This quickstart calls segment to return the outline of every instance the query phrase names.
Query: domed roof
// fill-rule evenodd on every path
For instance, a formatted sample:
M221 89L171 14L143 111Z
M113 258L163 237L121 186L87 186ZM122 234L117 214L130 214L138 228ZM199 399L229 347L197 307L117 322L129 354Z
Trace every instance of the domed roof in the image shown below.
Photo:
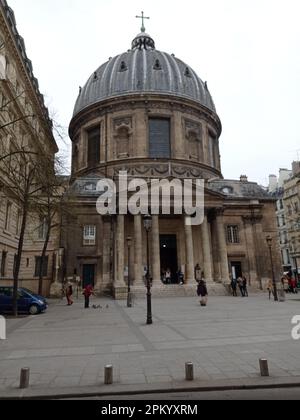
M199 103L214 112L216 111L212 98L208 90L207 86L187 64L172 55L156 50L154 40L147 34L143 32L132 41L132 49L111 59L100 67L91 76L84 87L80 88L80 92L74 110L74 116L84 109L92 105L108 99L132 94L132 95L148 93L151 94L161 94L168 95L190 99Z

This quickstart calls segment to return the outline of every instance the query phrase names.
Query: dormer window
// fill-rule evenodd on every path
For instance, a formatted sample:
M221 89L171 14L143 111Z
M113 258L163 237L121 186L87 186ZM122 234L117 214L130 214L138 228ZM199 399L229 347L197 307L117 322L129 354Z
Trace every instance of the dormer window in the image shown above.
M185 76L191 78L192 76L190 69L187 67L186 66L185 72Z
M232 194L233 192L233 191L232 187L227 186L222 188L222 193L225 194Z
M124 72L128 70L128 68L125 62L123 61L122 60L120 67L119 72Z
M156 70L162 70L162 69L159 59L156 59L153 69Z

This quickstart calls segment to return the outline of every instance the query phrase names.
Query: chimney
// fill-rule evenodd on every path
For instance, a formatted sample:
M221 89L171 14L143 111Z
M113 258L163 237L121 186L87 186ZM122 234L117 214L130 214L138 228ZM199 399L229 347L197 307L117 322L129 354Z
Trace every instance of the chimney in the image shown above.
M268 188L269 192L272 192L276 190L278 186L277 177L276 175L269 175L269 186Z
M284 168L281 168L279 172L278 186L279 188L283 188L284 182L289 179L292 173L292 171Z
M293 177L294 176L295 176L299 174L300 174L300 161L294 161L292 164Z

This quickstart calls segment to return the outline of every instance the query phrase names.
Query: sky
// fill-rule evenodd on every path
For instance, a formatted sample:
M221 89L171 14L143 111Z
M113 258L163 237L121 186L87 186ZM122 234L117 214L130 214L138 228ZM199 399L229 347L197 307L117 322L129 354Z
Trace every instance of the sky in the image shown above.
M140 32L141 22L134 17L144 11L151 19L146 21L146 30L155 41L157 49L175 55L193 68L203 81L207 81L223 126L223 132L220 140L223 176L228 179L239 179L240 175L247 175L250 180L267 186L268 174L278 174L280 168L290 168L293 160L300 159L300 23L300 0L190 0L186 2L177 0L24 0L6 0L15 12L19 34L24 37L28 57L33 61L34 72L51 113L61 125L68 127L79 90L95 70L107 60L131 48L131 41ZM63 151L70 154L70 139L60 145Z

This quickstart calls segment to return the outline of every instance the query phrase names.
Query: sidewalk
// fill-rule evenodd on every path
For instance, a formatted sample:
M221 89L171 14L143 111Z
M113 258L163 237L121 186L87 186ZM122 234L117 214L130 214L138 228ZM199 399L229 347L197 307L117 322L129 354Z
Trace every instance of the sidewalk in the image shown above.
M292 317L300 313L300 296L288 296L285 303L270 302L266 295L253 295L248 299L225 297L210 297L208 308L201 308L196 298L175 298L153 299L153 325L146 326L146 299L136 299L134 308L126 308L126 302L117 302L107 299L94 300L91 304L102 305L100 309L83 310L83 301L75 302L74 307L66 307L64 301L51 301L48 313L38 316L8 321L8 339L0 342L0 397L43 397L87 395L110 395L120 393L151 392L167 392L171 390L210 389L239 389L247 387L300 385L300 341L291 340ZM20 370L28 366L31 370L30 388L24 391L18 390ZM261 378L259 374L259 358L268 358L271 378ZM114 365L114 384L110 386L104 385L104 369L107 364ZM195 382L185 382L185 362L194 362Z

